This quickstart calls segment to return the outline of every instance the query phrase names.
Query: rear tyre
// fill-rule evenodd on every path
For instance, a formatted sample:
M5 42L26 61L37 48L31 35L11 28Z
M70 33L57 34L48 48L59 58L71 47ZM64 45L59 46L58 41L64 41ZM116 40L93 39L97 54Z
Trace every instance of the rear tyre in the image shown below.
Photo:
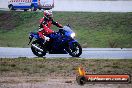
M31 45L31 49L34 55L39 56L37 57L42 57L46 55L46 51L42 52L36 49ZM34 44L38 47L40 48L42 47L38 44L37 40L33 41L32 44Z
M66 50L69 54L70 55L73 57L79 57L82 53L82 49L81 45L77 42L74 42L73 41L72 46L71 48L70 44Z

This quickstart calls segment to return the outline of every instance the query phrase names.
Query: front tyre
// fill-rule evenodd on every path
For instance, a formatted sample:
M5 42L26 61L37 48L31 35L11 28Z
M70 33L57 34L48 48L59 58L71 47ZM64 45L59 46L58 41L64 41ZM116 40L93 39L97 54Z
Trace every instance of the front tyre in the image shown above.
M31 47L31 51L32 49L33 54L39 57L42 57L46 55L46 51L40 52L42 51L40 51L36 48L32 46L32 44L33 44L39 48L40 48L42 47L38 44L37 40L36 40L32 42Z
M70 55L73 57L79 57L82 53L82 49L81 45L77 42L73 42L71 46L70 44L66 50L69 54Z

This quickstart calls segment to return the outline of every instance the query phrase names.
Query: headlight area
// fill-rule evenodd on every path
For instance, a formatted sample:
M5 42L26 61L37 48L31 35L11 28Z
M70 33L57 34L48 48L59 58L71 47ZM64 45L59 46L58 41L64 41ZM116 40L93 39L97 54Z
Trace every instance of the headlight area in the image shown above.
M74 38L75 37L75 33L71 33L71 37Z

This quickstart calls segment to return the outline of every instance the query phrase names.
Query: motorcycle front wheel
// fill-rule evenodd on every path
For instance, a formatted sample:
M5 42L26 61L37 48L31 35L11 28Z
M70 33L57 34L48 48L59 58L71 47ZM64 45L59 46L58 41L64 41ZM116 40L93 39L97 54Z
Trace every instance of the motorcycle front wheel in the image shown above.
M69 54L70 55L73 57L79 57L82 53L82 49L81 45L77 42L73 42L71 47L71 45L70 44L66 50Z
M39 56L37 57L42 57L46 55L46 51L42 51L38 50L41 49L42 50L40 45L36 39L35 41L33 41L31 45L31 49L34 55ZM34 48L34 46L35 46L35 47Z

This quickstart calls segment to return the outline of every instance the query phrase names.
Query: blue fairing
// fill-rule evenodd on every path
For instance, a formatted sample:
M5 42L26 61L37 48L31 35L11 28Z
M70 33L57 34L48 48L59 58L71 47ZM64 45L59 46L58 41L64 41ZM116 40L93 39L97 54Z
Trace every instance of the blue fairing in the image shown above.
M77 42L77 40L73 40L68 43L71 45L73 44L71 43Z
M71 35L73 32L71 29L68 29L68 27L66 29L63 29L63 35L60 32L55 33L48 36L49 37L52 39L56 40L54 41L54 45L55 47L57 49L57 48L62 48L65 49L66 46L63 46L64 45L66 44L70 45L72 48L73 44L72 44L73 42L77 42L77 40L75 40L73 38L71 38ZM62 45L62 46L61 45ZM60 47L61 46L61 47Z
M39 39L40 38L38 34L39 33L31 32L30 35L31 36L37 39Z
M73 44L75 42L77 42L77 40L73 40L69 42L70 47L73 48L74 47Z

